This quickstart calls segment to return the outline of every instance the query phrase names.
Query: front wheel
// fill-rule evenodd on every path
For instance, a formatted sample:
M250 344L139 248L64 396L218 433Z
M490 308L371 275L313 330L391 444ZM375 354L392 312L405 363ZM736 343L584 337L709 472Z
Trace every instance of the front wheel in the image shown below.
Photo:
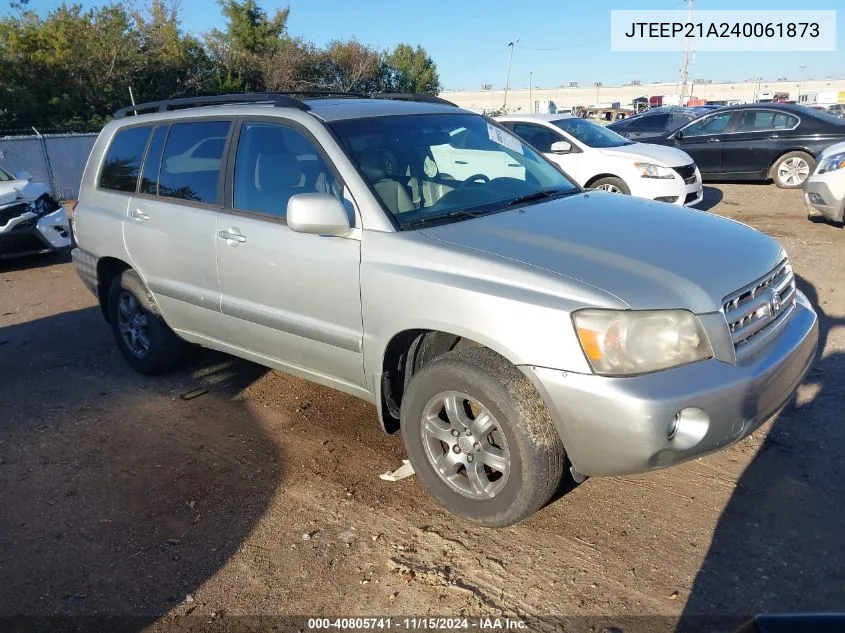
M778 188L791 189L801 188L806 180L815 168L815 161L812 156L803 152L797 151L787 153L776 161L771 170L771 176Z
M444 506L453 513L490 527L501 527L513 524L531 515L547 502L560 484L564 471L565 451L544 403L528 379L501 356L485 348L468 348L449 352L424 365L411 379L401 405L401 429L407 453L421 484Z
M604 177L592 183L592 188L613 193L617 193L626 195L630 195L630 189L622 179L615 177Z

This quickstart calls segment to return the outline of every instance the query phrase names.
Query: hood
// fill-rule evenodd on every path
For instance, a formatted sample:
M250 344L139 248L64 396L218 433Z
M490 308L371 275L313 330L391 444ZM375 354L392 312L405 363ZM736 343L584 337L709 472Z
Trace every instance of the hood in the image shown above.
M423 234L464 249L475 249L557 274L598 288L612 294L634 309L684 308L699 313L718 311L725 296L763 276L785 257L782 247L770 237L741 223L704 212L617 194L590 192L497 214L421 230Z
M630 159L640 161L647 161L669 167L678 167L690 164L694 160L685 152L673 147L643 143L635 143L630 145L612 148L606 148L600 150L603 155Z
M18 201L32 201L49 192L48 188L42 183L18 179L14 180L0 182L0 206L6 205Z
M823 151L819 157L819 162L823 158L839 153L845 152L845 141L837 143L828 147Z

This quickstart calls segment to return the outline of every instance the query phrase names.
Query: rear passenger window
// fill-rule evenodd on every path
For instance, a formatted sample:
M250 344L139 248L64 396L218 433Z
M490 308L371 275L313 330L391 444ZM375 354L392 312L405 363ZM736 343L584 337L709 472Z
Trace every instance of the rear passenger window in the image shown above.
M168 126L159 126L154 133L148 149L143 169L139 192L149 194L156 195L158 187L158 178L161 161L162 152L167 134Z
M141 163L150 133L152 128L148 126L123 129L115 134L107 153L100 175L99 184L101 188L117 191L135 193Z
M218 185L223 156L223 152L230 125L229 121L207 121L175 124L171 125L162 158L158 182L158 192L160 196L210 204L219 204L218 195Z

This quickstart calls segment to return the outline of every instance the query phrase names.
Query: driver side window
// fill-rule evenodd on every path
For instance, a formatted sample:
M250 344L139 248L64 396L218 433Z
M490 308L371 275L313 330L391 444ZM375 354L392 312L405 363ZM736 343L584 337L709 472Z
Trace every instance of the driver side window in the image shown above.
M726 112L712 115L695 122L683 130L684 137L690 137L719 134L725 131L732 116L732 112Z
M521 138L541 152L546 153L550 153L552 144L557 141L561 140L561 137L551 130L543 126L527 123L515 122L512 128L515 134Z

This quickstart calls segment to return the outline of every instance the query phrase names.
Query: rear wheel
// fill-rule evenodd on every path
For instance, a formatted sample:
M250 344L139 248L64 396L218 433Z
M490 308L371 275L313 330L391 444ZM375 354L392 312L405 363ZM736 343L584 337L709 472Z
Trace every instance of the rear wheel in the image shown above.
M162 318L152 297L143 282L134 270L126 270L116 277L111 286L108 299L109 320L117 344L122 354L132 368L142 374L153 375L161 373L176 366L183 359L187 346L169 327Z
M789 152L776 161L771 170L771 176L778 187L786 189L793 189L802 187L805 181L815 168L815 159L810 155L803 152Z
M410 381L401 406L401 428L408 456L422 485L448 510L486 526L499 527L515 523L531 515L548 501L557 488L563 475L565 456L564 449L543 401L525 376L498 354L484 348L467 348L448 352L422 367Z
M630 195L630 190L626 184L622 179L615 177L604 177L592 183L592 188L605 191L612 193L617 193L626 195Z

